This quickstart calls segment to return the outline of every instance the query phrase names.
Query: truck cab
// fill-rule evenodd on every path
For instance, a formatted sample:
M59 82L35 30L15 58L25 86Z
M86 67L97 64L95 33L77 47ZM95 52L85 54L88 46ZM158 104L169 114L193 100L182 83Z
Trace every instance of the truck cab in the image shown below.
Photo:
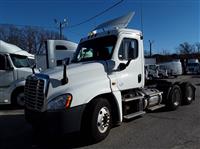
M25 81L26 77L32 73L31 64L34 63L34 55L30 54L27 52L14 45L7 43L3 41L0 41L0 104L8 104L12 103L21 106L25 105L24 104L24 89Z
M34 74L27 77L25 88L25 116L27 121L32 124L35 131L43 129L47 132L56 133L70 133L80 131L93 141L99 141L103 139L108 135L112 125L117 125L124 121L144 114L149 110L154 110L165 106L165 104L174 110L180 105L181 95L181 91L180 86L160 83L167 88L165 93L170 95L163 96L168 100L162 98L163 91L158 89L162 87L148 88L145 84L144 60L143 39L143 35L139 30L129 29L125 28L133 15L131 12L130 14L99 25L95 30L109 26L115 26L114 29L104 30L100 32L93 31L89 36L81 39L71 64L53 68L38 74ZM189 85L188 90L192 93L186 95L190 102L194 99L194 91L193 86ZM117 21L121 21L120 22L116 28Z

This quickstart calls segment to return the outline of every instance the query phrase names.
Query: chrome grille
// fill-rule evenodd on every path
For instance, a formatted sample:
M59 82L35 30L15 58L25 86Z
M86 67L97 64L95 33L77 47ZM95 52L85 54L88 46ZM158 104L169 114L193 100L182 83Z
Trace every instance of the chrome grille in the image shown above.
M25 104L26 108L31 109L38 111L41 111L43 107L44 103L45 95L45 81L42 79L38 78L35 76L30 76L26 79L25 90Z

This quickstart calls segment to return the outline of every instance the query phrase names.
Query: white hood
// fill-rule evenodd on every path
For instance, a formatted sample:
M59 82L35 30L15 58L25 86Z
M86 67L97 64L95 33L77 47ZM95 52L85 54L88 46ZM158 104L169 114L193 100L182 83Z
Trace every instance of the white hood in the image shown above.
M102 75L102 73L106 74L106 70L105 66L106 66L104 61L100 61L102 62L86 62L75 64L71 64L67 66L67 76L69 80L69 83L75 83L75 82L87 79L93 79L90 77L96 77L100 75ZM51 78L49 79L61 80L63 77L63 66L58 66L60 67L55 67L47 70L41 73L46 74Z
M67 93L72 93L76 92L77 93L73 95L85 96L89 96L88 92L95 92L95 87L100 86L102 93L106 90L110 89L109 80L107 74L106 62L104 61L93 62L86 62L75 64L71 64L67 67L67 71L68 83L65 85L61 85L61 80L63 77L63 67L57 67L44 71L43 74L49 75L50 79L50 83L48 95L48 99L50 99L54 98L59 95Z

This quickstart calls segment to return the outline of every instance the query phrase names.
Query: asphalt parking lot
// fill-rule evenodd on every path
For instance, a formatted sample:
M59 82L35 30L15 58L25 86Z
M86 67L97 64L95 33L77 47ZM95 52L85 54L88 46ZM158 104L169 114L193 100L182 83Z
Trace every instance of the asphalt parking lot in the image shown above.
M94 144L88 144L82 141L78 135L67 136L53 140L48 140L44 143L37 143L34 141L33 132L31 126L24 120L23 109L16 109L10 106L0 106L0 149L10 149L17 148L22 149L41 148L54 148L58 149L61 148L86 148L90 149L105 148L115 148L154 149L163 149L167 148L174 149L185 149L189 148L194 149L200 149L200 76L196 75L194 76L184 76L184 79L189 79L196 87L196 100L190 105L186 106L182 106L175 111L167 111L164 109L153 112L147 114L142 117L123 123L119 126L112 129L108 137L104 140L98 143ZM41 138L41 142L46 139L47 138Z

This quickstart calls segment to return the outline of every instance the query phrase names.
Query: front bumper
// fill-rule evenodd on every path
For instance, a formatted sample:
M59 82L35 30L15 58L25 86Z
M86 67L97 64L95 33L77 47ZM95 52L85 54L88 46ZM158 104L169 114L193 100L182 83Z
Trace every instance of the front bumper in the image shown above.
M38 126L43 131L50 134L60 134L71 133L80 131L82 118L83 113L86 106L87 105L82 105L80 106L74 107L66 110L52 111L41 112L37 112L27 109L25 109L25 118L28 122L32 124L32 126L37 128Z

